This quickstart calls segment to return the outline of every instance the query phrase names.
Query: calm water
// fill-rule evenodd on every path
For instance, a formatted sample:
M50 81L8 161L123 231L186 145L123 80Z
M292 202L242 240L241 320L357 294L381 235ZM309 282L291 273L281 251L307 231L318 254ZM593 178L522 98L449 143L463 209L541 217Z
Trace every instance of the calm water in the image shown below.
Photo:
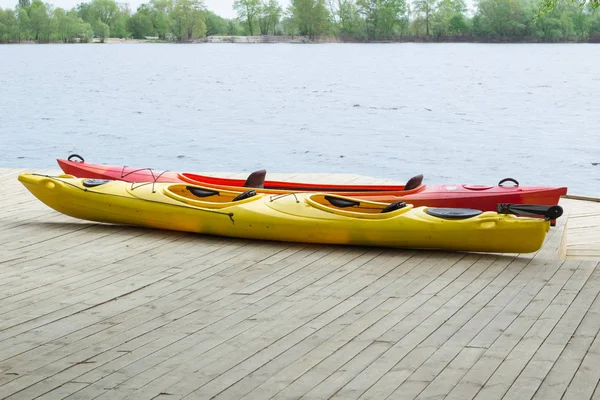
M77 152L89 161L188 171L247 171L263 168L273 172L331 172L356 173L404 181L414 174L424 173L426 183L496 183L504 177L514 177L524 185L567 185L571 194L600 196L600 164L600 130L600 45L381 44L273 45L132 45L46 45L0 46L0 167L56 168L55 158Z

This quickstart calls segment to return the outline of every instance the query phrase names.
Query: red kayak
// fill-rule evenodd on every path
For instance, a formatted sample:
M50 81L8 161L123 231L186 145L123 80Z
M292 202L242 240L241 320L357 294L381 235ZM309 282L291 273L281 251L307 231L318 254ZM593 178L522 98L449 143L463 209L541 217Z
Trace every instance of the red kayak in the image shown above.
M422 183L423 175L412 177L405 185L351 185L286 182L265 180L266 171L262 170L254 172L246 179L221 178L185 172L159 171L148 168L133 168L129 167L87 163L79 155L72 155L67 159L57 159L59 166L67 174L82 178L121 180L129 182L180 182L225 190L247 187L260 193L285 194L296 192L332 192L345 196L389 203L401 201L418 206L461 208L472 208L484 211L497 211L498 204L505 203L513 204L558 205L561 196L567 193L567 187L551 187L519 186L518 182L511 178L504 179L494 186L488 185L450 184L427 185ZM513 185L505 186L505 182L511 182Z

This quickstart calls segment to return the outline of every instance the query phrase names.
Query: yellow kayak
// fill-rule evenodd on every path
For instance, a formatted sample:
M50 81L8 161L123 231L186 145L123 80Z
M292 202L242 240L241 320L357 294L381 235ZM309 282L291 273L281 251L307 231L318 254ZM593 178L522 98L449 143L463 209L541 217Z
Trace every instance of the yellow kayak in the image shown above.
M523 253L537 251L542 245L550 224L548 219L525 217L495 212L466 209L445 209L414 206L400 202L392 204L375 202L324 193L296 193L280 195L258 194L254 191L232 191L178 183L129 183L122 181L82 179L67 175L54 177L34 174L21 174L18 179L36 197L48 206L66 215L86 220L242 238L330 244L380 246L404 248L488 252Z

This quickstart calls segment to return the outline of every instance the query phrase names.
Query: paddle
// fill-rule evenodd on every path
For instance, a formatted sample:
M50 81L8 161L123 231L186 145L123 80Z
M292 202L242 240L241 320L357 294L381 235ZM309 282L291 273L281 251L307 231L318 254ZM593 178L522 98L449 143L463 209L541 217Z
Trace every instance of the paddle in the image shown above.
M522 204L498 204L498 213L503 214L512 214L520 216L530 216L535 215L544 216L546 220L554 220L562 216L563 212L562 207L557 205L553 206L536 205Z

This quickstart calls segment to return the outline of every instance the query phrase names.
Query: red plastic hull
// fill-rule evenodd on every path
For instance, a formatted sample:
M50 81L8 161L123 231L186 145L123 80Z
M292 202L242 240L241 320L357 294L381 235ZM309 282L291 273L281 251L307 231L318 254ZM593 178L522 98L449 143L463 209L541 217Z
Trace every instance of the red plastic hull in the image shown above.
M496 211L498 203L550 205L557 205L561 196L567 194L567 187L510 186L472 185L458 184L422 185L412 190L404 191L404 185L357 185L319 184L271 181L265 181L263 189L255 189L262 193L282 194L303 191L333 192L346 196L390 203L400 201L419 206L463 208L473 208L485 211ZM121 180L129 182L182 182L211 187L238 189L244 186L245 180L222 178L191 173L162 172L144 168L137 168L80 162L57 159L58 164L65 173L79 177L86 178Z

